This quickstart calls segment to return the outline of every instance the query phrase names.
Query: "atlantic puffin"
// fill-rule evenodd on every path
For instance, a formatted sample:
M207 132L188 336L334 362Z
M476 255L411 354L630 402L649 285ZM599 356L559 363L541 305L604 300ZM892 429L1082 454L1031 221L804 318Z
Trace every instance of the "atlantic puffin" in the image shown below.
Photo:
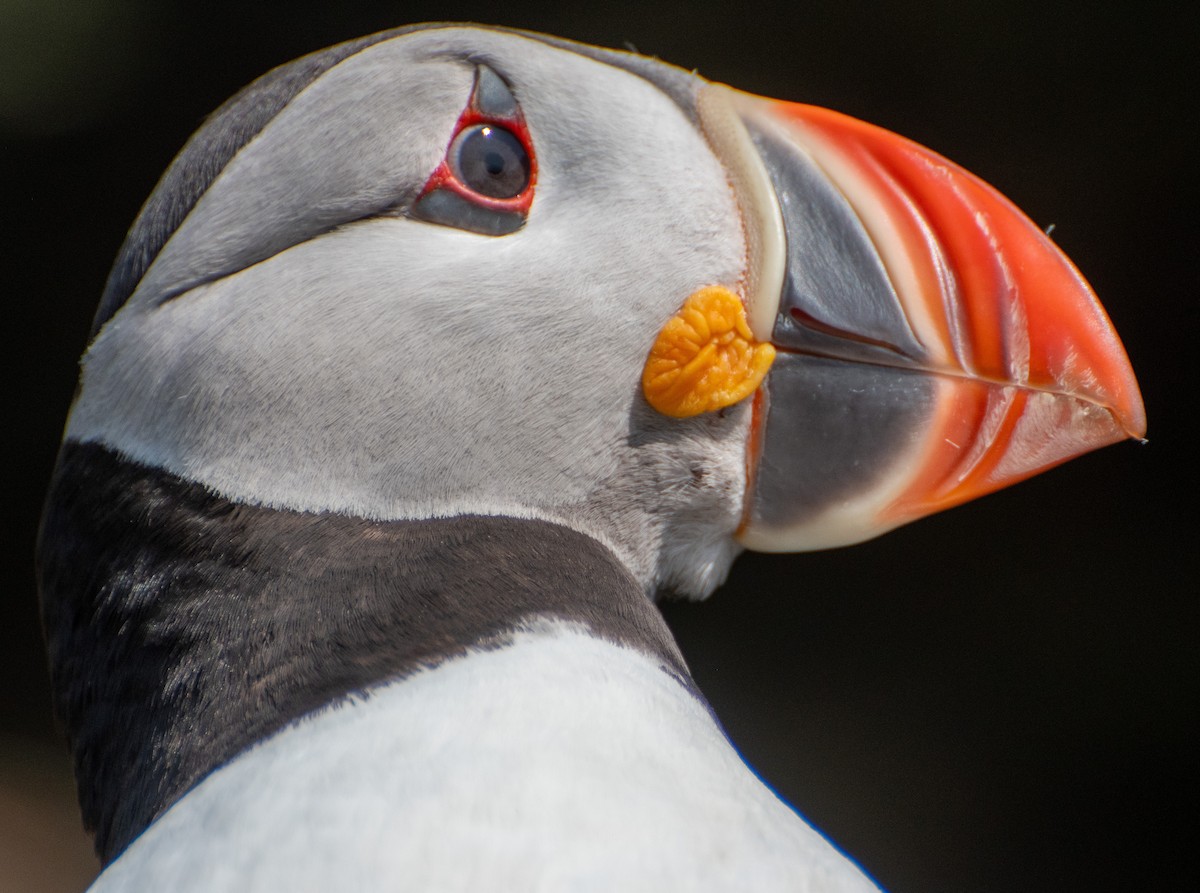
M994 189L928 149L830 110L750 96L654 59L504 28L435 24L396 29L329 48L271 71L221 106L186 144L145 204L118 256L100 302L42 522L38 576L58 714L70 739L83 815L105 867L93 890L703 890L862 891L875 883L753 775L712 716L654 603L663 592L703 599L719 586L740 550L801 551L853 544L1146 430L1140 394L1122 346L1086 282L1047 237Z

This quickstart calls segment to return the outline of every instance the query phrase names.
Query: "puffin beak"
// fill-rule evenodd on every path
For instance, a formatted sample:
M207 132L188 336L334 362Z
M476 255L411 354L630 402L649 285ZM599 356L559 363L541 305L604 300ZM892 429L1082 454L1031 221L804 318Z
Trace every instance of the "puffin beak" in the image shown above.
M754 274L747 290L749 324L757 338L774 343L778 357L755 397L745 514L738 538L748 549L798 552L853 543L1032 476L1074 456L1145 432L1144 406L1125 351L1089 285L1048 236L995 189L936 153L882 129L824 109L752 97L713 85L701 104L701 119L718 153L735 158L733 180L746 219ZM739 152L730 119L734 115L743 127Z

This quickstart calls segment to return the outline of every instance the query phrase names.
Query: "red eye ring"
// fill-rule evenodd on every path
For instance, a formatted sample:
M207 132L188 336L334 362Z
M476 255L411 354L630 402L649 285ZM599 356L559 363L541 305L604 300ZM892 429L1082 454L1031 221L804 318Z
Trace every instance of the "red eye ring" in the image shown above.
M492 212L510 219L516 225L501 224L494 229L486 228L491 235L512 232L523 223L532 204L537 176L537 162L529 132L519 107L506 86L493 71L481 65L478 70L475 87L468 105L457 121L445 155L426 183L417 202L418 209L426 199L439 192L449 192L484 212ZM461 174L461 166L453 155L474 128L498 128L514 154L513 159L523 167L527 161L527 176L520 191L511 196L492 196L472 187ZM477 225L444 219L441 213L429 216L435 221L470 229L480 229ZM491 112L484 108L484 92L490 93L492 101L503 109ZM488 79L487 92L483 87L484 78ZM500 90L500 99L497 104L496 91Z
M422 196L436 189L448 189L482 207L505 212L527 214L532 203L537 172L537 160L532 148L527 127L520 117L505 119L483 114L469 106L460 117L447 149L447 154L425 185ZM489 125L499 128L512 136L524 151L529 166L528 179L520 193L508 198L499 198L486 195L466 183L455 171L450 156L463 134L476 127Z

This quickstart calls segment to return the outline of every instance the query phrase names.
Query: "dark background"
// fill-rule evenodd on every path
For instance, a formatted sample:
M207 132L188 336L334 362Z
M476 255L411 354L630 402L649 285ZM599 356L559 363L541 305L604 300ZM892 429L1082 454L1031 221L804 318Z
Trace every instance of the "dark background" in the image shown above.
M892 891L1051 891L1175 889L1193 872L1197 851L1197 524L1195 510L1197 276L1197 33L1171 5L1020 2L820 2L756 5L613 2L593 8L564 3L220 2L0 0L0 176L3 180L4 441L3 584L0 613L0 865L0 889L80 890L89 871L50 714L31 570L36 520L95 303L124 231L175 151L215 105L269 67L343 39L411 21L457 18L526 27L601 45L625 44L753 92L830 106L914 137L996 184L1061 244L1095 286L1124 340L1146 395L1151 443L1114 446L1015 488L853 549L803 556L742 558L728 585L706 604L667 606L695 675L744 754L770 783Z

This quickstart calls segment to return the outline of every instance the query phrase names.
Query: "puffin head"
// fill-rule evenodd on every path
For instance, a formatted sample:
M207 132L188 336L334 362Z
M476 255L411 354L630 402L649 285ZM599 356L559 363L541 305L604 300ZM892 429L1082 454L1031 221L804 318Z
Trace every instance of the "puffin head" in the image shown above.
M436 24L391 32L321 52L269 73L218 110L173 163L132 228L103 297L65 437L201 484L236 503L379 520L495 515L560 522L607 545L645 588L703 596L719 585L740 548L793 551L852 543L1023 478L1086 450L1144 432L1143 406L1121 345L1086 283L1046 236L993 189L927 149L833 112L744 95L653 59L502 29Z

